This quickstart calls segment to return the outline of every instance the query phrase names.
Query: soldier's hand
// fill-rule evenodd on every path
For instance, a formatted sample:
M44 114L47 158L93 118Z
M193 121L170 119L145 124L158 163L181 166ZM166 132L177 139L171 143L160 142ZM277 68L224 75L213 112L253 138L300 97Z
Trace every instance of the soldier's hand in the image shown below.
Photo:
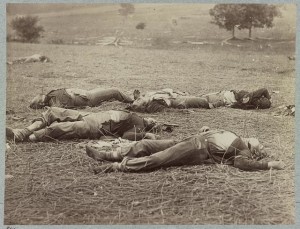
M200 132L206 132L210 130L211 129L207 126L204 126L200 128Z
M150 139L154 140L157 139L157 135L156 135L152 133L146 133L145 135L145 139Z
M281 170L285 168L285 163L281 161L272 161L268 162L268 168L271 168Z

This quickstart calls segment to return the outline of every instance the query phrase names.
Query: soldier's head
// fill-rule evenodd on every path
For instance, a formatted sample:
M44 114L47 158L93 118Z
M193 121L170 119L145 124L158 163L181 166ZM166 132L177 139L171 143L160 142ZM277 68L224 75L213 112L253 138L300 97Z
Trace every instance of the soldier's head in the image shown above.
M144 118L145 125L148 127L152 127L156 125L157 124L157 120L156 120L153 118Z
M243 142L247 145L251 152L253 157L259 159L266 157L267 155L263 145L260 143L258 139L254 138L242 138Z
M144 96L141 96L134 100L134 101L131 105L131 109L134 111L144 112L146 108L146 107L148 104L150 99L149 98Z
M45 95L41 94L40 94L36 96L35 96L31 102L29 106L30 108L35 109L40 109L44 107L45 107Z
M153 130L158 124L157 120L156 120L153 118L144 118L144 122L146 130L147 131Z

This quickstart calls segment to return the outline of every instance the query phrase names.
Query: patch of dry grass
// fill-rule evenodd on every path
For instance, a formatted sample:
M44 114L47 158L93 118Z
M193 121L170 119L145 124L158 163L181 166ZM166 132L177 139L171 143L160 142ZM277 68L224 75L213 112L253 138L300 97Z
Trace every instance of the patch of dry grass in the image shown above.
M291 168L284 171L242 172L230 167L221 165L211 166L197 166L170 168L147 173L137 173L131 174L117 173L93 175L87 169L92 161L86 157L82 150L76 149L76 143L57 143L23 144L8 156L7 160L15 162L7 164L7 168L15 178L6 181L5 204L5 224L147 224L292 224L294 219L294 182L288 174L293 174ZM40 157L31 155L34 151L39 151ZM21 148L27 149L24 153Z
M36 93L62 87L77 87L85 89L115 86L130 94L137 88L144 91L167 87L189 92L196 95L223 89L242 89L251 90L263 87L281 92L272 95L274 108L254 112L222 108L212 110L196 109L188 113L178 110L141 116L151 116L161 121L180 124L173 133L165 133L162 138L182 139L196 133L202 125L231 130L242 136L257 136L266 147L272 159L282 159L288 166L282 171L243 172L237 169L222 165L179 167L158 170L148 173L118 173L93 175L89 170L90 164L97 164L85 155L84 150L77 144L85 141L62 141L43 143L25 143L11 144L11 150L6 152L6 173L14 177L5 181L5 224L291 224L295 223L294 168L294 117L275 117L271 115L277 105L294 104L295 90L294 62L287 59L287 55L293 54L294 46L285 45L274 48L255 51L250 47L242 50L233 47L205 46L194 49L181 47L177 49L161 50L103 47L17 44L10 43L8 58L30 55L34 53L46 54L54 62L45 64L39 63L7 66L7 125L13 127L22 127L29 124L33 117L39 116L40 111L28 110L29 101ZM118 102L106 103L99 107L86 109L92 111L115 109L124 109L125 105ZM282 70L289 70L279 74Z

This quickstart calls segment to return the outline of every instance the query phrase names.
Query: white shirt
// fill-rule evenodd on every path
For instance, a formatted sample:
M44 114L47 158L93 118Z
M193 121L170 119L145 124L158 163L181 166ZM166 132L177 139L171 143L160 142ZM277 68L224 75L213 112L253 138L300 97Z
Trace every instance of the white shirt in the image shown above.
M207 140L209 144L210 149L212 152L215 151L222 151L226 152L233 142L237 137L234 133L222 130L219 130L215 131L210 131L206 132L207 134L208 135L204 134L204 135Z

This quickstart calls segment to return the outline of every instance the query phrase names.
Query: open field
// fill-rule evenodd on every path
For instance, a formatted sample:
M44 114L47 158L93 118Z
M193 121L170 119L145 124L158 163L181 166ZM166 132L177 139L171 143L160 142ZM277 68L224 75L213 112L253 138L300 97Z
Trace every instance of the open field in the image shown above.
M4 224L40 224L44 225L67 224L295 224L294 158L295 120L291 116L276 117L271 114L279 105L295 104L295 62L288 60L287 56L295 55L295 43L291 40L247 41L240 42L241 47L221 45L221 40L227 37L225 33L218 39L214 40L214 44L196 46L187 44L145 48L127 47L75 45L33 44L8 43L7 60L36 53L45 54L51 59L52 63L34 63L15 65L7 65L7 126L18 128L28 125L33 118L38 116L41 112L27 108L31 98L38 93L61 87L91 89L97 87L118 87L130 95L134 89L139 89L143 92L167 87L189 92L195 95L226 89L238 89L253 90L264 86L270 91L280 91L272 95L273 105L271 109L256 111L247 111L225 108L208 110L195 108L192 113L176 110L143 116L151 116L161 121L180 124L172 133L163 133L162 138L171 138L182 139L198 132L202 125L231 130L244 137L257 137L267 148L270 158L282 160L287 164L285 170L277 171L243 172L237 169L223 165L207 165L175 167L155 171L148 173L115 173L94 175L88 170L89 166L98 163L87 157L82 144L88 140L60 141L41 143L10 143L11 149L6 151L5 174L14 176L5 180L5 207ZM118 102L109 102L99 107L85 109L91 111L115 109L124 109L125 105ZM200 40L210 41L214 32L197 35ZM53 20L48 18L48 24Z
M195 110L194 114L176 111L150 115L162 120L181 125L173 132L162 137L173 137L179 139L195 134L202 125L233 130L241 136L256 136L266 145L271 156L285 161L287 167L285 171L257 172L241 172L225 166L201 166L161 170L145 174L108 174L92 175L88 170L89 164L94 163L78 145L79 141L29 144L25 143L12 145L12 151L7 152L6 161L6 173L15 177L6 181L5 198L5 224L129 224L133 223L168 224L233 224L261 224L294 223L294 117L275 117L270 114L275 108L263 111L246 111L221 108L213 110ZM168 50L123 49L112 47L38 45L26 45L9 43L10 55L17 56L39 52L46 53L54 62L45 64L32 64L8 66L7 90L7 125L14 127L26 126L39 112L27 109L28 102L36 93L64 86L86 88L117 86L130 94L136 87L143 91L167 87L188 91L193 94L197 94L229 88L247 89L251 90L265 85L270 91L279 90L280 94L273 94L274 107L284 104L294 103L294 66L286 59L286 54L247 51L242 54L238 48L229 50L210 47L204 49ZM124 108L123 104L112 102L91 110L95 111L105 109ZM21 118L15 122L14 117Z

